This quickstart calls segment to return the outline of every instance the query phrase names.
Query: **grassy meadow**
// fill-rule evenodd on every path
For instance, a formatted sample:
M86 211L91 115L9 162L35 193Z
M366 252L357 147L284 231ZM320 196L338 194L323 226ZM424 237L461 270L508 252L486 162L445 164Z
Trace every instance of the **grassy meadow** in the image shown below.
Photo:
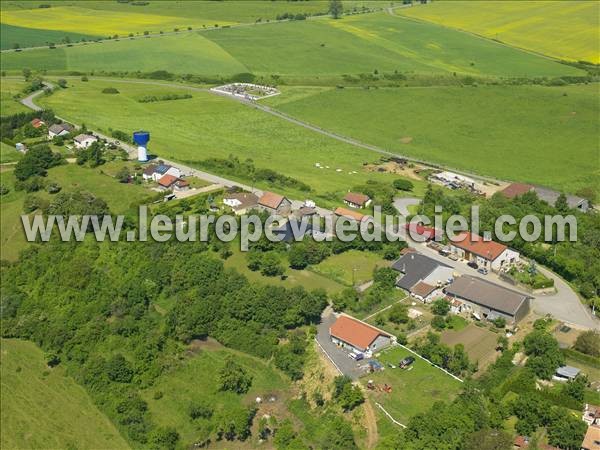
M366 385L367 379L372 379L377 387L382 387L386 383L392 387L392 392L367 391L371 399L380 403L396 420L406 424L410 417L425 411L438 401L451 401L461 388L461 383L434 366L417 357L409 370L388 368L386 364L391 363L397 366L399 361L408 356L414 356L409 351L399 347L394 347L385 351L375 358L386 366L385 370L365 376L361 381Z
M188 445L202 439L203 428L199 423L191 420L188 414L188 406L194 402L206 402L214 407L216 416L223 410L230 410L254 404L254 399L258 396L265 399L274 394L277 398L277 405L265 404L264 408L277 407L278 412L286 412L283 396L287 397L287 392L290 388L290 382L283 374L263 360L223 347L214 341L210 340L204 343L200 342L193 344L190 356L178 368L159 377L151 388L142 392L142 396L148 403L149 410L158 425L175 427L181 435L181 442ZM253 377L251 390L243 395L219 391L218 384L219 370L224 366L226 358L230 356ZM155 398L156 392L162 392L160 400ZM282 419L281 415L277 414L277 420ZM245 445L238 442L236 445Z
M534 183L574 192L581 188L598 186L600 173L598 166L589 163L598 159L599 106L598 85L592 84L560 87L522 86L433 87L362 89L285 88L282 95L266 100L269 104L293 116L331 131L352 137L397 153L459 169L503 179Z
M11 339L3 339L0 344L1 390L2 403L1 414L1 434L0 446L5 450L86 448L105 449L129 449L128 445L110 421L99 411L83 388L67 375L61 365L50 370L46 366L43 353L34 343Z
M34 46L47 45L50 43L59 43L63 42L67 39L71 42L75 42L84 39L88 40L98 38L88 34L76 33L57 30L49 30L43 29L22 27L0 23L0 49L4 50L14 48L17 46L21 48Z
M63 192L67 192L80 190L90 192L106 201L111 212L115 214L123 214L131 211L133 205L143 202L151 196L152 192L143 186L130 184L122 184L102 171L115 171L122 163L111 163L94 169L85 168L74 164L63 165L48 170L47 183L56 182L61 186ZM1 227L1 234L0 241L2 250L0 258L8 260L16 260L20 251L27 245L20 216L23 212L23 202L28 194L23 191L14 191L14 184L15 180L11 170L4 169L1 174L2 183L11 189L9 193L0 197ZM34 194L47 201L52 201L52 195L43 190Z
M18 102L14 97L17 96L23 96L22 91L25 87L26 83L20 80L7 78L2 78L0 84L0 115L5 116L21 112L29 111L30 110Z
M3 142L0 142L0 162L1 164L17 162L22 157L22 153L16 150L15 147L9 145Z
M383 12L343 17L340 21L322 17L310 20L189 32L131 40L127 39L52 49L40 49L2 55L3 69L16 70L26 67L33 69L62 71L71 70L140 71L165 70L181 74L187 73L228 76L247 71L260 75L279 75L311 78L363 73L400 71L409 73L446 74L458 73L485 76L517 77L579 75L584 72L557 62L437 25L401 19ZM7 11L8 17L22 13L18 11Z
M428 21L474 33L512 45L562 59L576 61L581 60L591 62L596 64L600 63L600 42L598 38L598 28L600 24L600 4L595 1L491 1L441 1L406 9L396 10L397 14Z
M316 265L311 267L311 270L321 275L332 279L347 286L360 285L373 279L373 270L378 267L388 266L389 262L385 261L379 256L373 253L354 250L352 250L339 254L333 255Z
M193 165L210 157L226 158L233 154L243 160L250 157L257 168L268 168L307 183L313 190L310 194L257 182L258 187L271 188L302 200L306 196L324 196L323 204L338 204L330 201L332 192L340 198L353 186L363 184L368 180L393 181L398 175L367 172L362 163L380 160L376 154L332 139L234 101L205 92L190 91L193 97L189 99L148 103L140 103L136 100L145 95L159 95L181 91L171 87L152 86L114 81L88 81L69 80L70 87L40 99L40 103L60 113L61 117L107 133L110 128L131 132L142 128L150 131L149 152L165 158L177 160ZM102 88L115 86L121 92L116 95L101 94ZM425 184L417 181L414 189L417 195L423 192ZM315 166L317 162L330 167L321 169Z

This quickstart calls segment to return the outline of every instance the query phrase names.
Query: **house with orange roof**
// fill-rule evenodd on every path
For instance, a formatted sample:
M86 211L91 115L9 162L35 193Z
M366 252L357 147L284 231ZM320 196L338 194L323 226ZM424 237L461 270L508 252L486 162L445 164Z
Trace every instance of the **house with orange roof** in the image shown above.
M344 197L343 201L347 205L352 208L361 208L369 206L371 200L369 196L361 193L348 192Z
M519 252L509 248L505 245L491 240L487 241L482 237L476 234L468 232L464 232L450 240L450 248L451 252L464 259L470 262L475 262L478 267L482 267L489 270L498 271L504 268L507 268L521 260Z
M258 209L268 212L271 215L278 215L285 216L290 214L292 205L290 200L283 196L275 193L269 192L264 192L262 196L258 199Z
M356 353L371 353L391 345L393 341L393 336L360 320L341 314L329 329L329 333L333 343L341 347Z
M360 222L366 218L368 217L356 211L350 210L346 208L340 207L339 207L334 210L334 214L338 217L344 217L355 221Z

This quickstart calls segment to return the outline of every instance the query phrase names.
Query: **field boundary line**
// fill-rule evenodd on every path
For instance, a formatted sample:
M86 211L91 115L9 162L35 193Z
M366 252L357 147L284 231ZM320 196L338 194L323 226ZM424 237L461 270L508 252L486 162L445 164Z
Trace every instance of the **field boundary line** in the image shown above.
M396 420L380 403L376 402L374 402L378 408L382 409L381 410L393 423L406 429L408 427L407 426Z

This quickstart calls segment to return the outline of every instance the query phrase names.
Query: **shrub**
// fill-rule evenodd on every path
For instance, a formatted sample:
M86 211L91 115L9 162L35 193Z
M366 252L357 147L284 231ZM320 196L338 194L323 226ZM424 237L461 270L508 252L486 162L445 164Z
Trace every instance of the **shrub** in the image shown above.
M102 93L107 94L119 94L119 92L116 88L112 87L107 87L102 90Z

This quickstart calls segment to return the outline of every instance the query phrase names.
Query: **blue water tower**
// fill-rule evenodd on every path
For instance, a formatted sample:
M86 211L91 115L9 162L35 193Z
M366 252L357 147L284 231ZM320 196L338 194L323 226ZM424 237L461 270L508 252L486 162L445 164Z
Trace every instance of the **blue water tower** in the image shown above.
M149 132L145 131L137 131L133 133L133 139L134 143L138 145L138 162L148 162L147 145L150 139L150 135Z

